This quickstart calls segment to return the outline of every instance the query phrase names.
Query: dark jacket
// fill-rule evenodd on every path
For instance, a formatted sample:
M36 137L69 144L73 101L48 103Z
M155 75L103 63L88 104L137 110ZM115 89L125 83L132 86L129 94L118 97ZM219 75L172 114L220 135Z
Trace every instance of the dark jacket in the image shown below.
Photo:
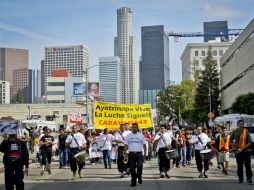
M10 163L10 146L11 142L8 140L4 140L0 145L0 152L4 153L3 162L3 164L6 166L4 167L8 167ZM27 168L29 164L29 155L27 147L25 142L19 139L18 138L16 142L21 149L20 148L21 152L21 155L22 165L25 165Z

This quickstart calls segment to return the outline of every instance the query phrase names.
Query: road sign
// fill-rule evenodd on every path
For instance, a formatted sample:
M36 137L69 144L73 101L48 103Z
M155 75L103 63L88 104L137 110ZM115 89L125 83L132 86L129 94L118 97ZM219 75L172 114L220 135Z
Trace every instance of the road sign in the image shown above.
M209 112L207 116L208 116L209 119L212 119L214 116L215 115L211 112Z

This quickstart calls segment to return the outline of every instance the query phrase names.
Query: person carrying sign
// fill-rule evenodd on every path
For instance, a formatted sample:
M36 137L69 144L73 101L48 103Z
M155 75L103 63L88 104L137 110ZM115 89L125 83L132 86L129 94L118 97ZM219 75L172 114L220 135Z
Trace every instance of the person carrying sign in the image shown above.
M3 161L5 169L5 184L6 190L13 190L15 184L17 190L24 190L24 181L23 183L24 175L23 168L25 165L25 173L28 174L29 159L29 155L27 147L25 142L17 138L17 134L10 134L8 139L6 139L1 143L0 148L0 152L4 153Z

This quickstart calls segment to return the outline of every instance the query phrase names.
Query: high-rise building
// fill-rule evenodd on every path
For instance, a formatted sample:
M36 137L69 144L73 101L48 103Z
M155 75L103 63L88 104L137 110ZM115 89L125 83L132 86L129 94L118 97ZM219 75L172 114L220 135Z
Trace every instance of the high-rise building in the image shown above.
M228 33L228 25L227 21L215 21L211 22L205 22L203 23L203 27L204 33L209 34L221 34L222 36L222 41L228 41L229 38ZM211 37L209 36L205 36L204 38L204 42L209 42L207 41L214 40L216 37L216 35Z
M44 74L44 95L46 95L47 89L47 78L51 76L52 74L52 70L61 69L65 69L69 71L73 77L81 77L86 78L86 70L89 66L89 62L88 49L86 46L80 45L73 45L72 46L68 46L46 47L45 50L45 56L44 60L42 64L44 68L43 72Z
M232 113L232 105L236 100L236 98L242 95L246 94L250 92L254 93L254 55L253 51L254 47L254 18L251 21L238 37L236 41L229 47L226 53L222 56L221 61L221 73L220 77L221 81L221 108L224 113Z
M44 80L45 82L44 75L45 77L44 72L44 60L42 60L41 63L41 97L45 96L45 87Z
M9 104L10 102L10 83L8 81L4 81L0 80L0 104Z
M140 84L139 99L139 103L148 103L152 105L152 108L156 108L156 101L157 93L161 90L168 84L170 83L170 75L169 52L169 40L163 25L157 25L155 26L143 26L141 29L141 36L142 54L139 67L140 73Z
M99 60L99 74L100 90L100 94L105 102L111 102L120 103L120 85L121 81L120 74L120 58L118 57L100 57Z
M217 63L218 69L219 72L220 70L220 60L222 56L232 44L232 42L209 42L205 43L188 43L185 48L181 56L182 66L182 81L190 80L194 80L195 79L195 75L196 73L198 77L200 71L204 69L204 63L205 63L204 59L206 58L209 46L210 45L212 49L212 55L214 59Z
M170 76L169 53L169 40L167 35L164 30L163 24L158 26L144 26L141 28L141 32L142 58L140 64L140 90L148 90L163 89L166 84L170 82Z
M41 95L41 71L39 70L35 70L29 69L29 80L28 95L29 93L28 103L39 103Z
M25 104L27 102L28 102L28 68L29 64L28 57L28 50L24 49L8 48L0 48L0 80L8 81L10 84L10 103L16 103L16 97L19 90L21 90L23 94Z
M133 35L133 12L131 8L123 7L117 10L117 36L115 39L115 45L114 50L115 56L119 56L121 63L121 90L120 88L121 103L138 103L139 78L139 67L137 62L136 53L136 47L135 38Z

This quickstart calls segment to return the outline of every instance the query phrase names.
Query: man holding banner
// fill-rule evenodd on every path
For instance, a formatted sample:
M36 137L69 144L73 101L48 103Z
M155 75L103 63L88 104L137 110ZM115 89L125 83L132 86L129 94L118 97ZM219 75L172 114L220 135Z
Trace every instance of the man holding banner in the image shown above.
M143 163L143 159L142 152L144 149L144 155L146 155L146 141L144 137L141 133L137 132L139 131L138 125L137 123L133 123L132 126L132 133L129 134L126 138L124 148L124 154L126 158L128 155L129 165L130 163L131 181L131 187L137 186L136 185L137 179L138 177L138 183L141 184L142 184L142 177ZM129 153L126 152L128 151Z

